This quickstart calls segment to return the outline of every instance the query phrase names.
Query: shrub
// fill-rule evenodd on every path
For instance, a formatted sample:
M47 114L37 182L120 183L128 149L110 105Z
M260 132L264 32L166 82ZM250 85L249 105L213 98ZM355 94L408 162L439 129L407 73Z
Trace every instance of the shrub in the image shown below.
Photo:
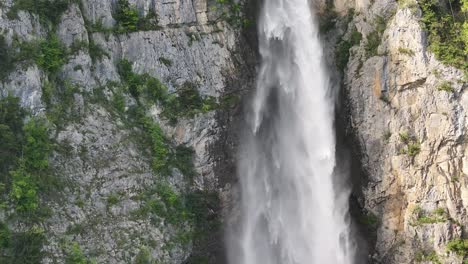
M135 258L134 264L152 264L151 255L147 247L142 247L139 252Z
M171 165L179 169L183 175L187 177L191 177L196 175L195 169L193 165L193 153L194 153L193 149L182 145L178 145L175 149L171 159Z
M167 120L172 124L176 124L178 117L194 117L196 114L214 110L219 107L214 97L210 97L202 98L198 91L195 83L190 82L186 82L177 89L176 93L170 94L167 93L167 88L161 81L156 78L152 77L148 74L137 74L133 72L131 63L127 60L123 59L118 64L118 71L124 84L127 86L130 93L136 100L144 99L151 102L159 103L162 107L161 117Z
M16 210L20 212L34 212L38 207L39 200L37 194L37 186L34 181L32 177L26 170L23 159L20 162L21 164L19 168L15 170L10 173L12 178L12 188L10 192L10 196L14 202Z
M32 119L24 126L25 143L22 150L22 155L19 161L18 167L10 173L12 178L12 188L10 192L10 196L14 202L17 210L24 212L34 212L38 207L38 198L37 194L39 189L49 189L50 179L48 173L49 163L48 159L52 149L48 134L48 130L44 122L40 120Z
M160 62L166 66L170 67L171 65L172 67L172 62L171 60L164 57L159 57L159 62Z
M10 245L11 241L11 232L6 224L2 222L0 222L0 249L5 248L6 248Z
M409 144L408 145L407 154L411 157L413 157L419 154L421 149L420 146L421 145L417 142L413 142Z
M121 33L132 32L137 31L138 27L137 29L139 19L138 12L135 7L130 7L130 5L127 0L118 0L117 5L115 18L117 22L117 32Z
M417 252L415 256L415 261L418 262L431 262L434 264L442 264L438 256L435 251L431 250L433 251L428 252L422 251Z
M108 57L109 59L110 55L98 44L97 44L91 39L89 43L88 48L89 54L93 62L99 61L103 59L104 57Z
M381 37L379 33L376 31L372 31L367 37L367 41L365 45L366 56L369 57L377 56L378 54L378 46L379 46L381 41Z
M409 132L401 132L403 133L399 133L400 140L404 143L406 144L410 141L410 137L408 133Z
M441 62L457 67L465 71L468 71L468 54L467 50L468 40L468 22L466 22L466 9L461 8L466 5L466 0L456 0L450 3L450 12L438 1L434 0L421 0L419 3L423 13L421 21L428 32L428 36L429 48Z
M358 31L355 25L351 34L350 40L342 40L338 45L335 54L337 68L341 71L345 69L348 63L350 55L350 50L353 46L358 45L362 39L362 34Z
M363 215L359 217L358 221L362 224L374 230L376 230L380 222L377 216L372 213L373 212L368 212L367 214L363 214Z
M74 242L69 246L67 247L66 251L65 264L88 264L88 260L87 259L82 252L82 251L78 243Z
M4 36L0 35L0 81L4 80L14 68L13 59L13 55L11 50L8 46L5 40Z
M152 163L152 167L154 172L162 175L166 175L170 173L169 169L170 153L169 146L164 134L162 130L158 124L154 122L151 118L147 116L142 113L139 113L139 123L145 132L149 139L153 158Z
M11 8L7 13L8 19L18 19L17 15L19 10L21 10L35 14L37 14L41 23L45 24L49 22L54 26L60 22L61 16L68 8L70 0L16 0Z
M378 46L380 45L383 32L385 31L387 22L386 22L385 18L380 16L376 16L373 23L375 26L375 30L367 35L365 47L366 55L368 57L378 56Z
M410 56L414 56L414 54L415 54L413 50L407 48L399 47L398 49L399 53Z
M133 32L141 30L145 31L152 30L156 30L160 28L158 25L158 19L154 11L155 10L151 10L147 16L140 18L138 14L138 10L134 7L129 4L128 0L118 0L115 13L114 18L117 22L117 26L115 30L118 33L126 33Z
M453 92L453 89L451 83L447 81L443 81L442 83L437 86L437 90L442 91L449 92Z
M12 235L11 245L6 252L8 252L8 255L0 257L0 261L4 257L5 262L1 263L41 263L43 256L42 248L45 241L44 230L36 226L34 226L25 232L16 233Z
M218 7L219 8L223 11L221 15L221 18L225 20L227 22L232 26L237 28L246 27L250 26L252 24L250 20L243 18L241 10L242 10L243 6L239 3L235 1L231 0L216 0Z
M412 225L416 226L417 225L441 223L445 222L449 220L446 211L442 208L438 208L431 212L427 212L418 207L412 213L416 216L416 220Z
M8 95L7 97L0 98L0 146L2 146L0 149L0 183L6 183L8 173L16 163L16 157L19 156L23 142L23 118L25 117L25 113L19 104L19 98Z
M115 205L119 202L119 198L118 195L114 194L110 194L107 198L107 201L108 207L113 207L111 206Z
M48 38L40 41L22 42L16 45L20 51L13 55L13 60L16 64L21 62L26 63L34 62L42 69L48 73L55 73L67 60L67 53L65 47L59 40L55 34L51 34Z
M66 51L64 46L59 40L56 35L52 35L46 40L44 40L39 43L39 48L37 56L35 57L35 61L39 67L50 73L56 72L66 61Z
M452 240L448 242L447 246L447 250L453 252L458 255L463 257L468 256L468 239L455 239L457 240Z

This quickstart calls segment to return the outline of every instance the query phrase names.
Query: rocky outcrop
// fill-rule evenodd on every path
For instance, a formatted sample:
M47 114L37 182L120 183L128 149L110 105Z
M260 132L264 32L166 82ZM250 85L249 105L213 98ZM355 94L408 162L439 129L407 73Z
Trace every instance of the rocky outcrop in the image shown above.
M407 5L393 1L371 1L356 3L349 1L345 4L355 7L355 11L345 38L350 39L353 29L363 35L358 44L350 49L350 58L344 73L344 86L349 113L348 122L361 152L361 162L367 175L367 183L359 188L362 192L359 200L365 214L358 219L363 225L373 225L378 222L374 231L376 236L375 252L371 254L371 263L462 263L464 258L448 250L447 246L450 242L467 236L468 173L467 164L468 95L466 77L461 70L442 64L428 49L427 34L421 26L421 11L416 3ZM374 52L369 52L371 35L380 30L378 44Z

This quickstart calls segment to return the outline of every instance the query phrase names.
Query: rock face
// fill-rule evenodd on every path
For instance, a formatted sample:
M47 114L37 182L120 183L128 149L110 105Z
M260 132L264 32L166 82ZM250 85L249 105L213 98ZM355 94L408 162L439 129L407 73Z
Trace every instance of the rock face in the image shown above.
M245 42L240 23L240 10L232 17L227 13L233 6L212 1L200 0L152 1L148 0L128 1L130 8L141 18L153 19L150 28L125 32L117 30L118 1L84 0L69 3L55 24L44 23L40 12L18 9L15 17L10 14L20 1L3 1L0 7L0 29L10 50L19 52L22 43L38 41L54 34L68 51L65 63L52 75L34 62L15 64L0 86L0 95L10 94L19 97L22 105L35 116L51 118L49 109L61 103L60 98L51 98L53 104L49 105L43 100L47 85L56 82L55 89L74 86L74 91L55 121L50 122L51 137L57 146L49 162L54 174L63 183L53 196L40 197L51 212L49 217L39 224L44 230L46 240L43 246L43 263L62 263L76 253L98 263L150 263L140 261L159 261L156 263L223 263L222 229L217 225L201 238L195 235L197 224L184 219L169 220L167 215L150 215L142 212L151 201L162 202L164 194L153 191L161 181L168 183L172 197L183 197L186 193L215 195L211 204L206 196L200 196L207 221L219 220L223 205L218 202L232 179L232 154L226 154L233 139L229 134L229 128L236 115L241 90L251 82L252 62L244 62L246 57L254 58L250 48ZM157 79L168 88L169 94L175 93L188 84L195 87L201 98L214 98L218 106L198 111L193 115L180 116L175 123L161 117L161 104L156 102L145 103L144 113L161 127L170 145L192 149L195 175L190 181L181 169L171 168L171 172L162 179L152 168L151 146L139 141L144 129L128 122L129 109L139 104L130 94L124 92L122 113L118 114L111 105L116 95L112 88L126 82L119 73L118 65L123 59L129 61L134 75ZM18 223L7 219L9 212L3 212L1 221L9 223L11 230L19 232Z
M371 258L371 263L463 263L463 257L448 251L446 246L449 242L466 236L468 220L468 143L467 139L468 119L468 98L466 77L461 70L442 64L428 49L427 34L421 27L421 11L417 5L405 5L388 0L384 1L338 1L340 6L350 6L356 9L344 38L349 37L354 27L362 34L362 40L350 50L350 58L344 73L344 91L349 111L348 123L361 154L361 163L368 178L364 185L356 188L360 193L359 202L365 212L364 225L378 222L372 232L376 237L375 250ZM379 25L378 19L384 19L380 38L375 54L366 54L366 41ZM369 223L368 218L376 219ZM444 89L444 85L451 88Z

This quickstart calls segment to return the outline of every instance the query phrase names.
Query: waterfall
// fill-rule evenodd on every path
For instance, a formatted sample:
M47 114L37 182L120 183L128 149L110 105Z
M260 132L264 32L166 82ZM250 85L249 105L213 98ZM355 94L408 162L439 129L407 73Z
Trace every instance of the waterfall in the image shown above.
M260 16L258 29L260 54L262 61L258 74L256 91L249 114L248 130L242 138L238 168L241 198L241 216L240 226L229 234L230 245L229 258L231 264L352 264L354 254L349 238L349 225L347 220L349 192L344 188L339 176L334 173L335 165L334 101L331 95L329 77L325 68L322 48L318 34L318 26L308 0L265 0Z

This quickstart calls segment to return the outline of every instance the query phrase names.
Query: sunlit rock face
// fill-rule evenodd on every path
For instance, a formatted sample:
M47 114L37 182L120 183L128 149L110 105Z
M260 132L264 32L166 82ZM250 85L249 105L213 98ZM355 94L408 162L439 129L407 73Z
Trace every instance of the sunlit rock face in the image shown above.
M362 39L350 49L350 58L344 73L343 87L349 113L347 121L362 155L360 159L369 181L359 188L363 193L359 199L362 207L376 217L375 231L370 232L376 237L375 250L371 259L377 263L413 263L419 259L433 257L442 263L462 263L463 258L447 250L447 243L465 236L468 217L466 210L468 181L467 175L467 106L466 77L462 70L446 65L437 60L428 47L427 33L422 27L421 20L422 12L418 6L391 1L374 1L367 3L355 3L355 13L343 37L348 40L354 29L362 34ZM383 27L374 53L369 56L367 41L379 25Z

